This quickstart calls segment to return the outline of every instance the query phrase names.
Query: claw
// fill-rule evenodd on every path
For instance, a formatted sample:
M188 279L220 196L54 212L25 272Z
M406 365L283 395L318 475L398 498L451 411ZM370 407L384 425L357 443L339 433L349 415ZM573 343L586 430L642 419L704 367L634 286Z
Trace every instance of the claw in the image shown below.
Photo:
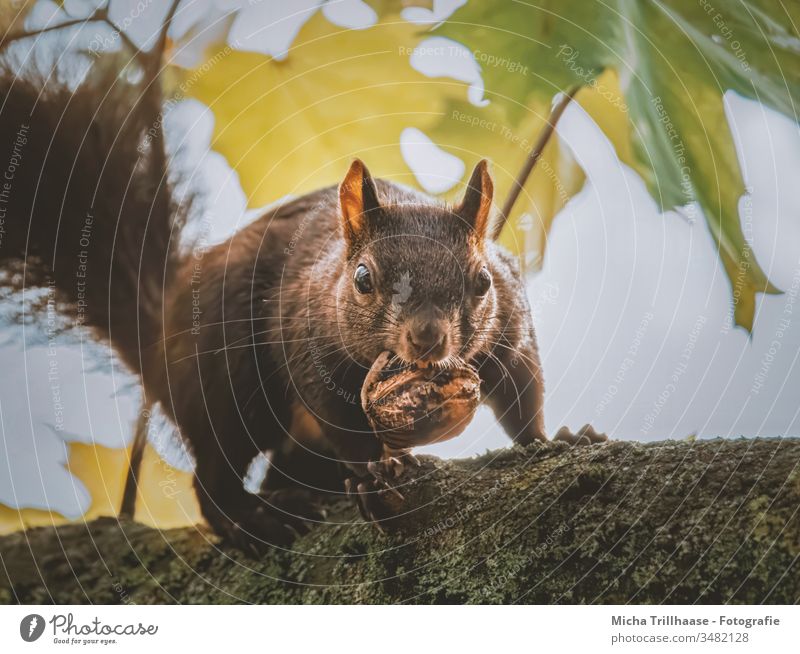
M415 467L420 467L421 463L412 453L411 449L395 449L384 446L381 463L392 472L392 476L395 478L399 477L404 471L407 463Z
M369 511L367 509L364 502L362 497L358 494L355 500L362 518L363 519L368 522L374 522ZM359 484L357 488L359 492L363 484Z
M578 432L579 435L589 440L590 444L608 441L608 436L604 433L597 432L591 424L585 424Z
M389 482L386 478L384 471L385 469L382 464L373 461L368 464L368 470L373 476L375 480L380 486L377 490L380 491L387 491L391 493L401 501L405 499L403 495L393 486Z
M355 498L360 514L365 521L374 523L385 534L385 527L380 523L390 517L392 510L387 507L385 503L386 496L390 494L402 502L406 498L386 479L387 471L391 471L390 465L398 463L395 457L381 461L372 461L367 464L368 477L351 478L344 480L344 488L347 495Z
M393 486L389 482L386 478L380 464L371 461L368 465L369 472L373 475L376 488L373 492L389 492L402 501L406 498ZM362 486L366 488L366 484L363 481L359 486L359 491L363 493Z
M391 493L400 500L403 501L405 500L404 496L394 487L388 484L385 484L386 488L385 490Z
M376 479L383 479L383 471L380 464L375 461L370 461L367 465L368 472L373 475Z
M565 442L573 446L584 446L608 442L608 436L604 433L598 433L590 424L586 424L573 434L566 426L560 428L553 439L555 441Z
M557 432L553 438L553 441L571 442L573 435L569 428L564 424Z

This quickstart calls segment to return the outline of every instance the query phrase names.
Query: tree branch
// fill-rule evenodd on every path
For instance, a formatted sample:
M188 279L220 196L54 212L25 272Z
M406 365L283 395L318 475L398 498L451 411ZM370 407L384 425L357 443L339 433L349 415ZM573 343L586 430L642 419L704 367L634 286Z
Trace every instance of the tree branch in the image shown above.
M398 482L406 501L385 534L360 520L352 504L338 495L323 499L328 518L287 549L274 547L257 561L219 544L203 527L158 531L140 524L108 518L54 528L38 528L0 538L0 602L43 603L214 603L235 601L265 603L796 603L800 597L800 439L717 440L652 443L619 442L571 449L559 442L498 450L474 459L449 462L422 456L422 468L408 471Z

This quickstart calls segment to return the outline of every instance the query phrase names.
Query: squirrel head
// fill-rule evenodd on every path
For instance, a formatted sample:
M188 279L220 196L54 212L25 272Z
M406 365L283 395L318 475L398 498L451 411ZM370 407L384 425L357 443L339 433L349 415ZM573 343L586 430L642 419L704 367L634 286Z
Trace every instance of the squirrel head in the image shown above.
M487 339L496 312L497 300L487 255L492 246L487 242L493 193L493 183L485 159L476 165L460 204L450 207L431 202L393 202L388 193L382 198L378 187L361 161L355 160L339 188L339 216L346 249L346 262L337 285L337 302L340 324L344 324L350 347L367 361L374 360L382 351L391 350L404 361L447 365L461 359L469 360Z

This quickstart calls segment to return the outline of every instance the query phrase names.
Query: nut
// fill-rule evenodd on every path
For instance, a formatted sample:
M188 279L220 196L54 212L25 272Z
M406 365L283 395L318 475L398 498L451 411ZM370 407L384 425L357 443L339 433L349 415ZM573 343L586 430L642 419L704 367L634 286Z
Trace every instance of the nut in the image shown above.
M362 407L378 437L391 450L405 450L412 447L448 440L460 434L470 422L480 401L480 378L476 369L467 364L445 368L434 366L421 367L416 364L397 364L391 352L383 352L373 364L365 380L361 394Z

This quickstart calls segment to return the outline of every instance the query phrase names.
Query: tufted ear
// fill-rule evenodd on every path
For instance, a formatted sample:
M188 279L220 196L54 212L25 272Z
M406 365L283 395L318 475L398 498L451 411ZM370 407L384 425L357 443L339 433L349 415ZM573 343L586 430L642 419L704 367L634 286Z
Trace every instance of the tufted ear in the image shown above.
M339 186L339 200L340 218L345 239L350 247L365 235L368 214L377 210L380 206L377 196L377 190L374 182L368 170L360 160L355 159L351 165L344 179Z
M494 185L488 169L488 161L484 159L477 164L470 179L463 199L456 209L456 213L473 228L478 240L483 240L486 235L490 219Z

